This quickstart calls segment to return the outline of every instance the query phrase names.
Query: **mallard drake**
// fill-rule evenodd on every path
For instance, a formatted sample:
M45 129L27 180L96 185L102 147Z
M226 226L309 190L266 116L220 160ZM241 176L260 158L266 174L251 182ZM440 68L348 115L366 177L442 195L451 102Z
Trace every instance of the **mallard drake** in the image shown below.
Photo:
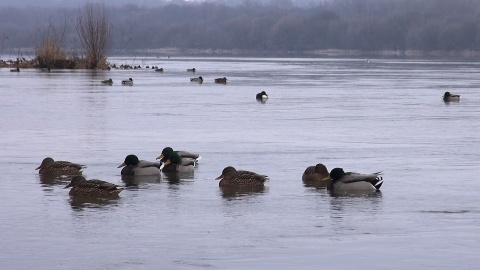
M264 186L264 183L268 180L268 176L258 174L253 172L241 170L237 171L234 167L230 166L224 168L221 175L214 180L221 180L218 185L221 187L245 187Z
M190 68L192 69L187 69L188 72L194 72L197 70L194 68Z
M108 182L96 179L87 180L82 176L74 176L69 184L65 188L71 187L69 194L71 196L78 196L101 197L118 197L118 195L123 189L116 185Z
M122 164L116 168L122 168L121 175L134 176L138 176L159 175L160 171L161 162L152 162L143 160L139 160L136 155L131 154L127 156Z
M170 155L170 154L174 152L176 153L183 159L187 158L188 159L193 159L196 165L201 158L199 154L191 152L183 151L174 151L173 148L169 147L165 147L162 151L160 155L156 159L163 163L165 163ZM162 171L169 171L169 170L168 166L167 168L163 167ZM174 166L170 164L170 167L174 167Z
M122 80L122 84L125 85L133 85L133 79L132 78L128 78L130 79Z
M458 101L460 100L460 95L456 94L452 94L448 91L444 93L443 98L443 99L445 102Z
M176 152L171 152L168 157L162 170L164 172L193 172L196 165L196 160L191 158L183 157L182 157Z
M227 82L227 78L225 77L221 78L218 78L214 79L215 83L226 84Z
M113 80L110 78L111 79L103 80L100 82L103 84L113 84Z
M319 163L315 166L308 166L302 176L302 178L303 182L307 185L311 185L317 187L327 187L327 186L330 181L329 177L329 173L325 165L321 163Z
M374 192L380 189L383 183L382 177L380 176L381 172L378 172L370 174L365 174L350 172L346 172L341 168L335 168L331 170L329 177L331 180L327 187L327 189L335 193L364 192Z
M196 82L203 83L203 78L204 77L200 76L197 78L190 78L191 83L192 82Z
M266 101L268 98L268 96L266 92L264 91L261 92L256 94L256 100L261 101Z
M81 175L82 173L82 169L86 168L86 166L84 165L74 163L66 161L54 161L52 157L48 157L44 159L43 160L40 166L39 166L34 170L39 170L39 174L60 175Z

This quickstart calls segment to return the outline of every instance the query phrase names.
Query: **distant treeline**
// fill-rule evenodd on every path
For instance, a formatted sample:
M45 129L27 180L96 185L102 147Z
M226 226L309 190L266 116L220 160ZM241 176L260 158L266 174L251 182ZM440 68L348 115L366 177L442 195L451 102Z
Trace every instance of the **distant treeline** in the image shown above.
M185 4L168 4L154 8L142 8L132 5L117 7L109 7L109 17L114 29L112 49L130 51L137 49L177 48L181 49L218 50L274 51L291 51L298 52L333 49L342 50L359 50L369 52L387 50L453 51L480 50L480 1L476 0L333 0L308 8L293 7L290 1L279 1L274 5L261 4L253 0L246 0L242 6L230 6L208 2ZM25 8L4 8L0 9L0 33L2 54L10 48L33 47L32 40L36 32L52 23L59 25L57 30L66 32L64 40L65 46L74 47L76 42L70 32L75 32L69 21L76 13L77 9Z

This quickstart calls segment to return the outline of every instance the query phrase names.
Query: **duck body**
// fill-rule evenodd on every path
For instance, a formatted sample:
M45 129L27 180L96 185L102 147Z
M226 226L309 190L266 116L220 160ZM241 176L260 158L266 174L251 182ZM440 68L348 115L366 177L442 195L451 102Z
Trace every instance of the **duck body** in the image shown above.
M42 161L41 165L36 168L35 170L39 170L39 174L54 175L81 175L83 169L87 167L84 165L79 164L66 161L54 161L51 157L47 157Z
M234 167L230 166L224 168L221 175L215 179L220 180L219 185L221 187L263 187L265 183L268 179L268 176L259 174L249 171L241 170L237 171Z
M190 152L184 151L174 151L173 148L169 147L165 147L162 151L161 155L156 158L156 159L165 164L163 168L162 169L163 172L175 172L178 170L177 166L170 161L167 165L166 163L169 158L171 153L175 153L180 157L182 161L180 162L185 165L193 163L193 167L195 167L198 162L201 158L199 154L197 153ZM176 159L176 157L172 156L172 158Z
M369 174L365 174L352 172L344 172L342 168L334 168L330 173L330 178L331 180L327 187L327 189L336 193L345 193L368 192L375 192L379 190L383 183L383 179L380 172L373 173Z
M102 180L94 179L90 180L86 180L83 176L74 176L71 181L72 182L65 187L66 188L72 187L69 193L70 196L77 196L100 197L118 197L118 195L123 189L116 185Z
M316 164L318 165L307 167L302 176L302 180L306 185L318 187L327 187L327 186L330 181L329 177L329 173L326 167L326 166L321 163Z
M190 81L193 82L203 83L203 78L204 77L200 76L197 78L191 78Z
M20 69L18 68L14 69L11 69L10 72L20 72Z
M125 85L133 85L133 79L132 78L128 78L130 79L122 80L122 84Z
M266 101L268 98L268 96L266 92L264 91L261 92L256 94L256 100L261 101Z
M448 92L445 92L443 96L443 100L446 102L456 102L460 101L460 95L456 94L451 94L451 93L447 91Z
M221 78L217 78L213 80L215 81L213 82L221 84L226 84L227 82L227 78L225 77Z
M139 160L136 155L128 155L125 159L123 163L116 168L122 168L121 175L126 176L144 176L159 175L160 171L161 162L152 162L144 160Z
M113 80L111 78L106 80L101 81L102 84L109 84L109 85L113 84Z
M197 70L194 68L190 68L192 69L187 69L188 72L194 72Z
M165 70L162 68L156 68L155 71L158 72L162 72Z

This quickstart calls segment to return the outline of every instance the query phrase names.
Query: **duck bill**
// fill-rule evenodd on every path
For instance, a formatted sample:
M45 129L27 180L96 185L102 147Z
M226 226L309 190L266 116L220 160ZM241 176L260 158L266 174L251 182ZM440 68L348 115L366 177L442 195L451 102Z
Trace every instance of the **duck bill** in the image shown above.
M72 183L68 184L68 185L63 188L65 189L71 187L72 187Z
M170 159L169 161L168 159L164 164L164 166L170 165L171 163Z
M117 167L117 168L121 168L126 166L125 162L124 164L123 162L122 164Z
M39 170L42 166L41 164L40 166L35 169L35 170Z
M320 180L322 181L326 181L331 180L330 176L328 176L322 179Z
M158 160L160 159L160 160L164 158L164 155L162 154L155 159Z
M222 175L218 176L220 177L215 178L215 180L222 180L224 176Z

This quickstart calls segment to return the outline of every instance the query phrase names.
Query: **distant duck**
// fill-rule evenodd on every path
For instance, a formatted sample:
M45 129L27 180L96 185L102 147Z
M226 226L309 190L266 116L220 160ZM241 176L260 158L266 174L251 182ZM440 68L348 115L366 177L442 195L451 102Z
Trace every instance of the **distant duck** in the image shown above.
M108 182L96 179L87 180L82 176L76 176L71 179L71 183L64 187L67 188L71 187L69 194L71 196L76 196L99 197L118 197L118 195L123 189L116 185Z
M447 91L448 92L445 92L443 96L443 100L446 102L458 102L460 99L460 95L455 94L451 94L451 93Z
M203 83L203 78L204 77L200 76L197 78L191 78L190 81L193 82Z
M122 164L116 168L123 168L120 175L131 176L140 176L157 175L160 173L160 169L161 163L159 162L152 162L143 160L139 160L136 155L131 154L127 156Z
M128 78L130 79L122 80L122 84L125 85L133 85L133 79L132 78Z
M34 170L39 170L39 174L50 175L81 175L83 170L87 166L79 164L66 161L54 161L52 157L47 157L42 161L41 165Z
M179 173L188 172L193 172L195 168L196 163L195 159L189 158L182 158L177 152L174 152L170 153L165 163L165 167L161 170L164 172L181 172Z
M268 98L268 96L266 92L264 91L261 92L257 94L256 95L256 100L259 101L266 101Z
M182 160L182 162L188 163L188 164L193 162L195 167L201 158L199 154L191 152L183 151L174 151L173 148L169 147L165 147L162 151L161 155L156 158L156 159L161 161L159 162L165 163L164 167L162 169L163 172L175 172L177 171L176 164L172 163L172 161L169 162L171 163L166 164L169 158L172 153L176 153Z
M225 77L221 78L218 78L214 79L215 83L226 84L227 82L227 78Z
M192 69L187 69L188 72L194 72L197 70L194 68L190 68Z
M165 70L162 68L156 68L155 71L158 72L162 72Z
M101 81L102 84L113 84L113 80L110 78L111 79Z
M18 67L15 69L11 69L10 72L20 72L20 69Z
M329 173L325 165L321 163L316 164L318 165L307 167L302 176L302 181L306 184L304 185L319 187L327 187L330 181L329 177Z
M380 176L381 172L378 172L370 174L365 174L350 172L346 172L341 168L335 168L330 172L329 179L332 179L326 188L336 194L343 193L374 192L380 189L383 183L382 177Z
M258 174L253 172L241 170L237 171L234 167L230 166L224 168L221 175L215 179L220 180L219 185L221 187L247 187L264 186L264 183L268 180L268 176Z

